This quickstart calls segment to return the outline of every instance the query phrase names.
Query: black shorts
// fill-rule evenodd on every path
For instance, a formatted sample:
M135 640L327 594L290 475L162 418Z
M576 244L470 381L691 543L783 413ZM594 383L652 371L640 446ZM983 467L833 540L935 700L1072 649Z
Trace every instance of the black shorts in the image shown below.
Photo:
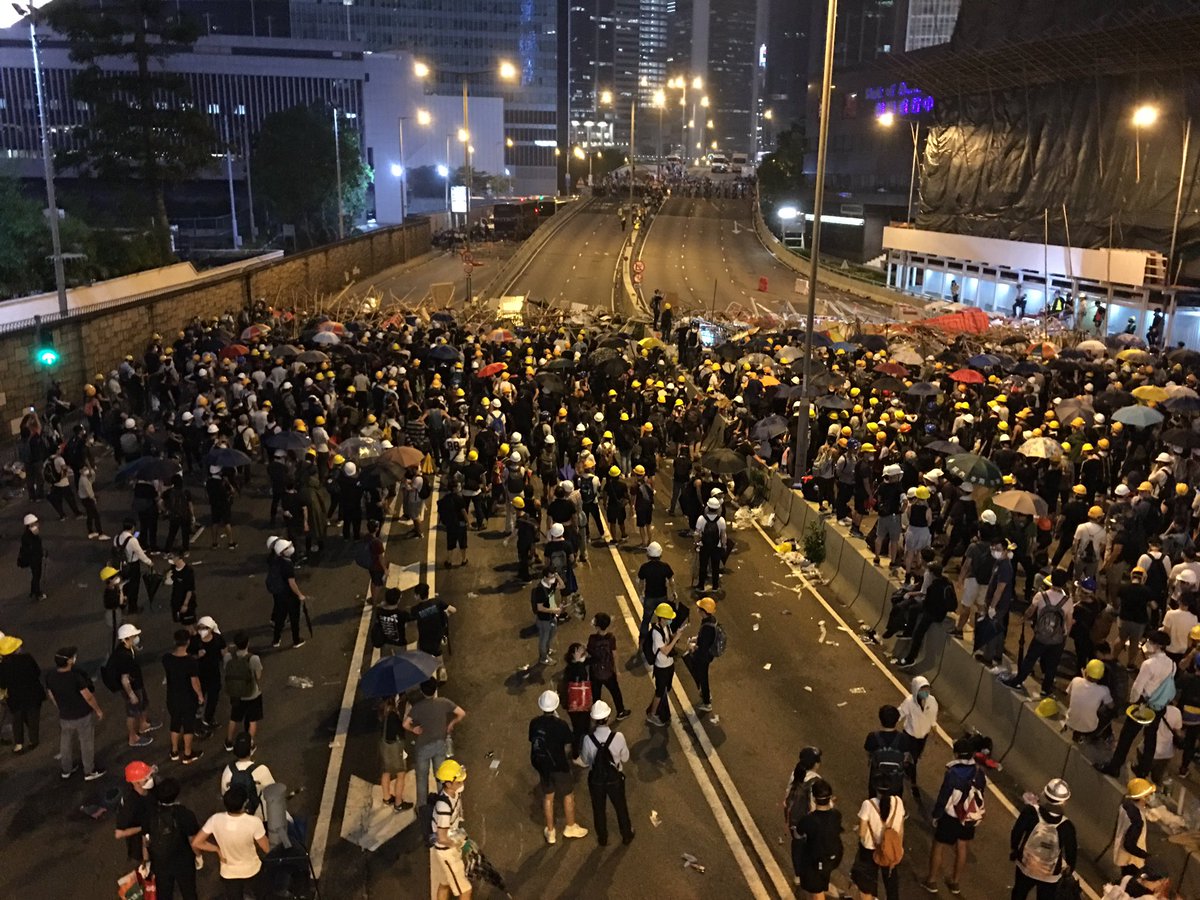
M942 844L952 845L960 841L972 841L975 834L975 823L962 823L955 817L945 813L937 819L934 836L935 841Z
M626 510L623 505L618 507L609 507L606 511L606 517L609 522L624 523L626 518Z
M172 733L189 735L194 733L194 725L199 704L194 695L187 698L167 698L167 706L169 721L169 731Z
M643 509L639 508L635 510L635 522L638 527L645 527L652 524L653 508Z
M258 697L243 700L235 699L231 700L231 706L230 721L248 726L252 722L257 722L263 720L263 701L261 693Z
M370 581L373 586L380 587L384 585L386 580L386 571L383 570L369 569L369 573Z
M571 767L567 771L539 772L539 786L543 795L553 795L563 796L573 793L575 782L575 774Z
M801 869L798 875L800 886L806 893L825 893L829 888L832 871L828 869L820 870L806 864Z
M230 524L231 516L231 508L211 507L211 521L212 525L226 525Z
M468 541L468 530L465 528L457 528L453 529L447 529L447 550L461 549L466 550Z

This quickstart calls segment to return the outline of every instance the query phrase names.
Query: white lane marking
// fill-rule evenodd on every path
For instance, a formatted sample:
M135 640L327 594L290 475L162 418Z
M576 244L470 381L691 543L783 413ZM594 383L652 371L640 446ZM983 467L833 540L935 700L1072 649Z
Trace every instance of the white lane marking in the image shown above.
M688 719L692 731L749 840L780 897L790 898L795 895L789 879L785 877L720 758L697 716L677 677L673 682L676 705ZM718 795L683 727L680 716L672 716L671 724L701 789L754 897L765 899L773 896L759 874ZM608 547L618 573L626 588L625 602L619 603L627 629L636 644L640 626L640 611L634 607L632 598L639 596L615 544Z
M836 619L842 631L846 632L873 664L895 687L904 696L908 696L910 691L883 663L873 651L861 639L857 631L851 628L835 608L814 587L802 572L797 572L798 577L805 589L817 599L830 615ZM987 785L989 790L1015 819L1018 815L1018 811L1013 803L1001 792L993 781L989 779ZM1075 873L1085 894L1092 900L1102 900L1082 877ZM755 519L750 519L755 528L772 549L774 554L775 543ZM952 747L954 741L938 722L933 727L946 745Z
M358 674L365 651L373 609L370 603L370 587L368 582L368 602L364 605L349 666L334 735L326 775L316 819L310 853L315 878L319 879L322 871L346 746L346 742L358 681ZM380 535L385 547L390 531L390 515Z

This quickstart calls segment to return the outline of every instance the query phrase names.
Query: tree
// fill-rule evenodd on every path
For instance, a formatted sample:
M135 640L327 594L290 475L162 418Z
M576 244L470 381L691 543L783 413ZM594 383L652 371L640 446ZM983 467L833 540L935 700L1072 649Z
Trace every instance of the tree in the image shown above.
M299 245L307 247L337 239L338 230L337 163L331 109L318 107L295 107L267 116L252 146L251 165L256 193L263 199L268 213L276 224L292 224L295 228ZM373 175L362 158L357 131L343 124L339 125L339 136L343 213L348 224L360 218L367 208L367 194Z
M15 178L0 178L0 208L5 209L0 219L0 297L9 298L38 292L42 289L46 272L41 260L50 242L42 211L37 203L21 195Z
M794 127L779 133L776 150L764 158L758 169L759 188L764 201L772 203L781 199L796 199L793 195L805 182L803 171L804 157L807 146L805 134L801 129Z
M472 168L471 173L472 195L481 195L487 193L493 176L485 171ZM466 166L459 166L452 174L451 185L466 185Z
M219 141L205 112L195 108L190 88L184 76L165 70L166 61L176 51L191 46L200 35L193 23L173 16L176 5L165 0L108 0L99 8L89 0L59 0L45 12L52 28L68 37L71 59L85 66L72 80L73 97L88 104L91 116L75 133L79 148L62 154L62 163L86 173L112 179L139 178L150 201L156 241L162 261L170 258L170 233L165 201L165 186L185 179L209 166Z
M416 197L443 197L445 190L445 179L437 173L437 167L430 165L411 168L407 174L407 181L410 192Z

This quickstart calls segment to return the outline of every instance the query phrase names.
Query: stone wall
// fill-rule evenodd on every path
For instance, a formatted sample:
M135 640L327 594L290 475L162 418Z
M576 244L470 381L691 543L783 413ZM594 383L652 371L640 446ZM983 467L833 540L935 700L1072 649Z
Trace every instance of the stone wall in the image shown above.
M429 251L431 232L428 220L386 228L334 244L248 267L228 276L206 280L190 286L113 304L60 320L46 320L44 327L52 333L61 361L50 374L33 363L34 328L26 327L0 333L0 415L14 430L27 406L43 407L50 377L61 380L69 400L79 404L83 384L114 368L127 353L139 353L152 332L169 336L194 317L209 317L237 309L259 297L272 305L309 305L317 296L341 290L347 282L361 280Z

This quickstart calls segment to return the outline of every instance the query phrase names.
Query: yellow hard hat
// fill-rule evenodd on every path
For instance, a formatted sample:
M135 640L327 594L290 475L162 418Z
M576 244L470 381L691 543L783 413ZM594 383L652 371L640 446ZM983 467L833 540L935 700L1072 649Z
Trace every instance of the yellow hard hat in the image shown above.
M436 768L436 777L439 782L455 782L464 781L467 775L465 767L455 759L451 758L446 760Z
M1098 447L1102 450L1108 449L1111 445L1109 439L1105 438L1100 438L1098 442Z
M1104 518L1104 510L1098 504L1093 506L1088 509L1088 517L1094 519Z
M670 620L676 619L676 612L667 602L661 602L656 607L654 611L654 617Z
M1007 396L1004 394L998 394L995 399L995 402L1002 404L1007 402Z
M1085 486L1081 484L1077 484L1072 487L1072 492L1077 495L1084 495L1088 492Z
M375 424L377 421L377 417L373 414L369 414L366 420L368 424Z
M647 432L653 432L654 428L652 423L646 422L643 426L643 430Z
M855 397L860 396L861 392L860 388L856 387L852 387L850 391L850 396Z
M866 425L867 430L873 433L879 431L879 424L876 422L868 422Z
M609 471L609 477L618 477L621 475L621 471L619 467L613 464Z
M1015 484L1015 477L1010 474L1006 474L1002 476L1002 484Z
M477 450L473 449L468 452L468 461L474 461L478 460L478 454Z
M1187 494L1189 490L1187 484L1183 482L1177 483L1175 488L1177 495L1182 496Z
M1069 423L1073 427L1081 427L1085 425L1085 420L1081 417L1077 416Z
M860 448L861 452L866 453L871 453L875 452L875 447L870 443L863 443Z
M1050 718L1056 716L1059 710L1057 702L1053 697L1045 697L1036 705L1036 714L1041 717L1046 718Z
M620 417L620 421L624 422L629 420L629 414L626 412L621 412Z
M1101 660L1095 659L1091 659L1085 667L1085 673L1086 677L1094 681L1098 681L1104 677L1105 671L1105 665Z
M1138 491L1152 491L1153 487L1149 481L1142 481L1138 487Z
M327 422L323 416L317 416L314 421L316 425L322 426Z
M997 428L1002 432L1006 432L1009 428L1009 424L1005 421L1002 420L997 423Z
M512 502L513 507L519 509L525 509L525 501L523 497L519 495L513 497Z
M584 448L592 447L593 443L591 437L584 437L581 443Z
M1127 784L1126 794L1130 797L1136 799L1150 795L1156 791L1156 786L1148 780L1143 778L1133 778Z
M840 432L842 436L848 437L852 435L852 429L848 426L843 426Z
M856 415L863 413L863 408L861 404L855 404L852 410L852 412Z
M696 604L698 608L710 614L715 614L716 608L716 603L714 599L710 597L702 597Z
M1197 625L1192 627L1192 628L1189 632L1189 639L1194 640L1200 640L1200 624Z
M119 571L115 568L111 566L105 566L100 572L100 580L106 582L119 574Z
M644 476L646 473L644 466L640 464L634 466L633 471L634 474L640 476Z
M1086 452L1085 453L1094 451L1095 449L1094 445L1089 442L1083 444L1082 448L1082 452Z
M336 454L333 458L333 463L336 465L342 465L346 462L345 457L341 454Z
M505 443L500 445L500 455L507 457L510 453L511 449L509 444Z
M928 488L924 486L919 486L916 490L915 495L917 499L926 500L930 498L930 492Z

